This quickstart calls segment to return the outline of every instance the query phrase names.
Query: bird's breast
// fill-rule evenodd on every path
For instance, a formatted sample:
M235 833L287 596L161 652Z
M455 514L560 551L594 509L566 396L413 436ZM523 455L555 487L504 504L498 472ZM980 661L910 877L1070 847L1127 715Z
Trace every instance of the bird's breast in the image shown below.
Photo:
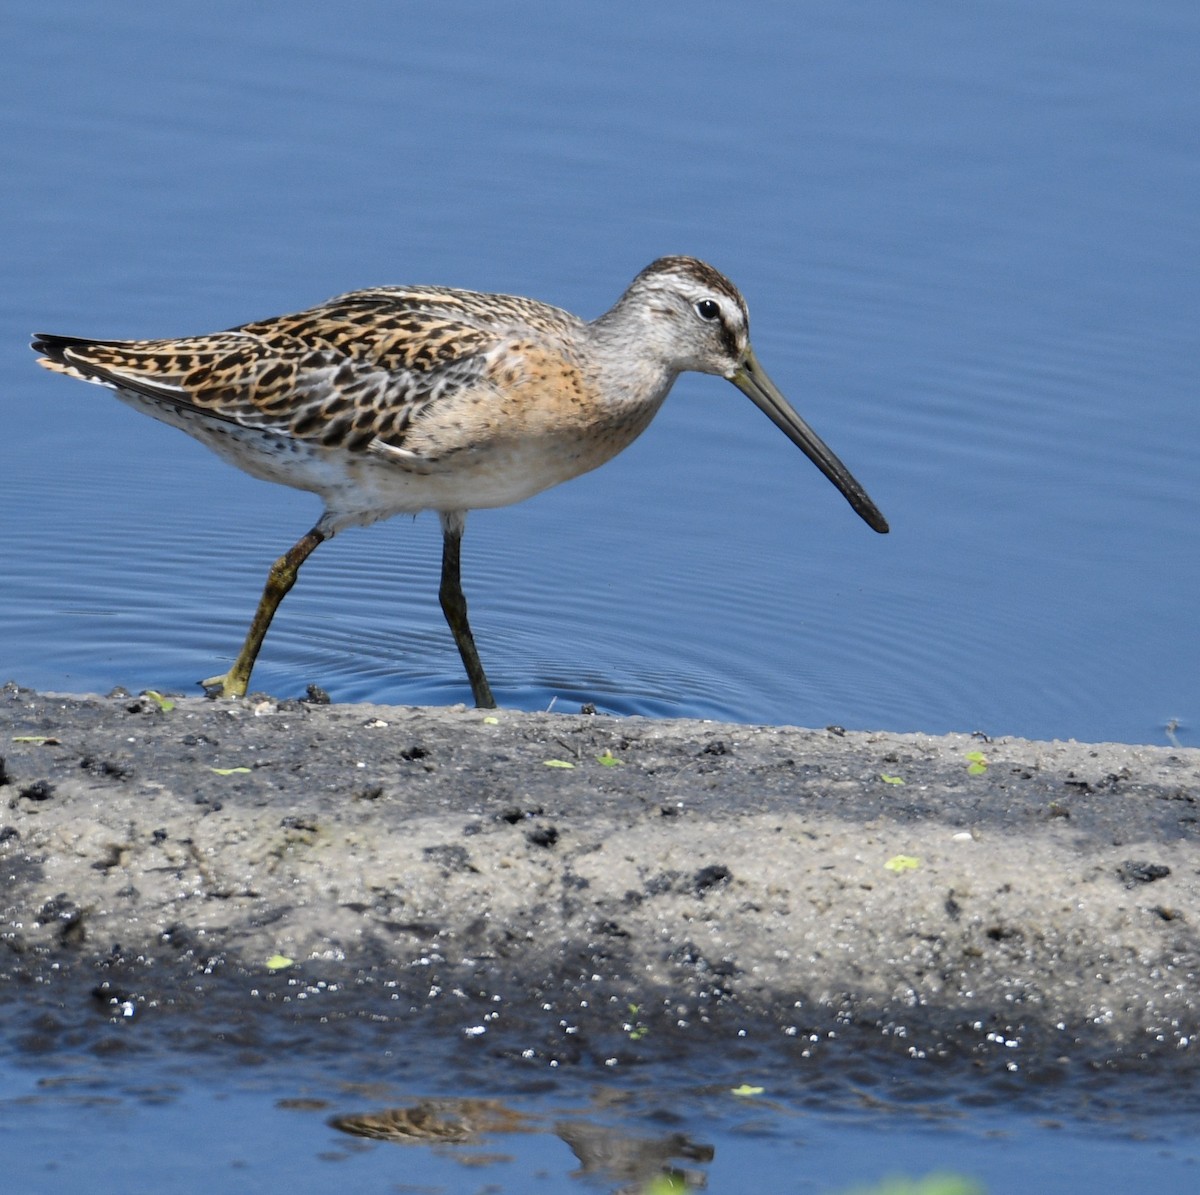
M452 473L466 486L472 477L503 478L520 495L507 501L515 501L600 466L630 444L649 424L665 396L667 386L611 387L581 360L532 343L516 343L496 359L479 385L442 397L410 425L403 448L433 473Z

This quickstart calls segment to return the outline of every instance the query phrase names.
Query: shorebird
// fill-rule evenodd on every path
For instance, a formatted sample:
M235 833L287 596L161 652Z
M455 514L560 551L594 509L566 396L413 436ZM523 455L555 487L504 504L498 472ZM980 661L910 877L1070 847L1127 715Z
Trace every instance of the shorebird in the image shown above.
M645 430L681 371L723 376L749 397L819 468L874 531L887 533L888 523L850 472L788 403L760 366L749 342L747 305L736 287L717 270L691 256L660 257L640 272L611 309L591 322L534 299L433 286L392 286L348 292L310 309L213 333L176 339L114 341L37 333L32 344L45 368L107 387L129 405L193 436L232 464L259 478L316 493L325 505L319 522L273 564L243 646L227 673L200 682L211 696L243 697L268 626L306 559L320 543L350 526L364 526L400 513L438 512L444 546L439 596L478 707L496 706L470 630L460 574L460 548L467 511L513 504L607 462Z

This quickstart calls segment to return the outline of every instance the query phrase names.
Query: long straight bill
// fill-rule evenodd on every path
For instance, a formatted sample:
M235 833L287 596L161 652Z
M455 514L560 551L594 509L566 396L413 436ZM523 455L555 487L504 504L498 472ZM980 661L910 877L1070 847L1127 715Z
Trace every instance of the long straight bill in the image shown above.
M839 490L862 519L876 532L887 533L889 529L887 521L859 483L840 460L795 411L761 368L752 350L748 350L740 369L729 380L750 398L795 445L801 449L818 468Z

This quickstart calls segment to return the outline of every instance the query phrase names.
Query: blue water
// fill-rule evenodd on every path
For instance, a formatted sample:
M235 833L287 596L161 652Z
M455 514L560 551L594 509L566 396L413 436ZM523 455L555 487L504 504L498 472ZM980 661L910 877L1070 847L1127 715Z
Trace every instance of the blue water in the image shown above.
M1193 1192L1200 1169L1200 1141L1184 1118L1145 1108L1070 1124L1042 1110L955 1098L902 1103L874 1090L826 1111L794 1096L798 1078L780 1074L777 1063L741 1070L717 1056L707 1082L660 1067L655 1074L614 1070L595 1077L481 1058L473 1091L455 1087L452 1063L415 1091L405 1080L412 1067L399 1049L319 1067L259 1056L251 1066L224 1060L145 1064L132 1057L72 1057L35 1069L0 1062L0 1138L7 1190L24 1195L86 1190L97 1195L159 1195L163 1192L327 1192L334 1185L357 1192L418 1192L422 1195L634 1192L665 1167L684 1172L696 1188L723 1195L760 1191L829 1195L874 1187L890 1178L950 1174L992 1195L1068 1195L1130 1191ZM455 1097L494 1100L493 1130L457 1143L374 1141L342 1132L330 1122L341 1116L379 1113L436 1099L452 1117Z
M648 435L605 469L517 508L474 515L466 539L466 585L483 654L502 702L527 708L592 699L605 709L791 723L1152 741L1195 741L1200 659L1191 619L1200 578L1194 469L1200 438L1194 395L1200 309L1196 59L1200 16L1188 0L1137 5L1033 0L999 5L615 5L593 14L536 6L288 5L287 14L224 2L147 12L97 4L6 6L0 335L6 558L3 672L43 689L188 689L233 657L270 562L316 519L315 499L245 478L178 433L124 409L104 392L37 371L23 342L33 328L104 335L180 334L294 309L354 286L418 279L533 294L591 316L607 308L640 266L665 251L708 257L748 294L759 358L889 515L894 532L878 538L740 394L717 379L686 375ZM470 697L435 600L437 526L430 516L347 534L314 557L269 637L255 684L286 696L316 680L338 698L443 703Z
M106 336L182 335L300 308L352 287L415 280L531 294L590 316L607 309L639 267L667 251L698 254L727 272L748 296L759 359L887 513L893 533L879 538L739 393L717 379L685 375L649 433L606 468L516 508L473 515L464 548L464 577L479 645L501 703L815 725L1196 743L1200 697L1196 364L1200 357L1199 11L1192 0L1013 0L1004 4L678 3L590 6L329 4L54 5L6 2L0 123L0 492L4 505L0 674L46 690L187 690L233 657L270 562L317 518L314 499L243 477L182 435L124 408L103 391L37 371L25 342L33 329ZM435 598L439 535L429 516L348 533L313 556L268 637L253 684L283 696L320 682L336 699L444 703L470 697ZM89 1107L74 1126L85 1163L108 1128ZM199 1090L174 1106L194 1112L217 1097ZM126 1131L161 1132L139 1111ZM1077 1171L1094 1143L1067 1150Z

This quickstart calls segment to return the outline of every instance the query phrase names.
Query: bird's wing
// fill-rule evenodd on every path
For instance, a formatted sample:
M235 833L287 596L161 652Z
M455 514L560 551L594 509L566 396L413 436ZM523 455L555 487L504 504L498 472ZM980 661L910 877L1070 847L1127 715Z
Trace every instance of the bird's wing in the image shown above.
M48 368L145 396L152 401L198 410L211 418L357 451L373 446L403 452L408 429L441 397L487 383L487 356L510 335L503 322L482 320L459 299L463 292L385 288L346 294L307 311L248 324L223 332L174 340L102 341L42 334L33 341Z

